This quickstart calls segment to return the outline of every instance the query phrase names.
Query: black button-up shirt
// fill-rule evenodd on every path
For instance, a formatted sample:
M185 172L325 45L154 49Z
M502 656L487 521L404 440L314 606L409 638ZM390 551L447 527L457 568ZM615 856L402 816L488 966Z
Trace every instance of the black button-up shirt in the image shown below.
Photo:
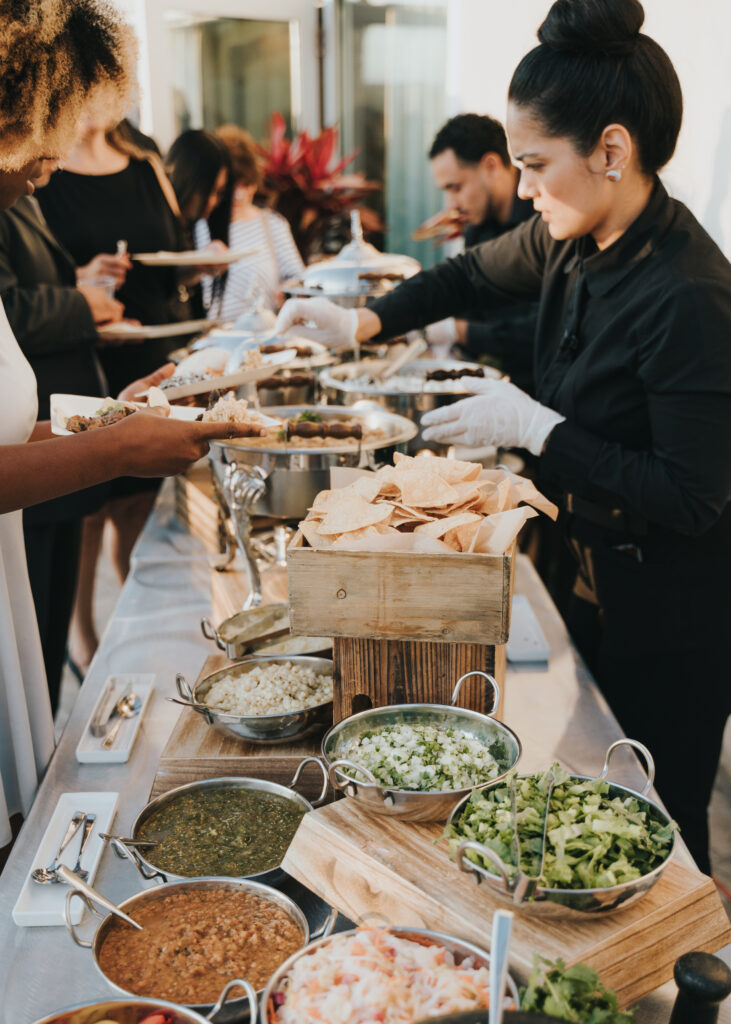
M506 234L408 280L391 293L371 303L388 337L448 316L458 307L541 299L533 358L538 400L567 418L551 432L541 463L541 479L548 488L623 509L678 537L722 532L726 540L731 536L731 515L725 514L731 493L731 265L683 203L670 199L658 179L646 208L618 241L600 252L591 237L555 242L537 215Z

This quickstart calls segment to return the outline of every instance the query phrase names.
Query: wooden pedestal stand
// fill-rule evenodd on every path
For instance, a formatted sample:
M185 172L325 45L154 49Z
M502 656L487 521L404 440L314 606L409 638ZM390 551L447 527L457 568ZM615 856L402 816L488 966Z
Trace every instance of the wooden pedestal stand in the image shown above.
M372 639L363 637L335 637L333 650L334 664L334 722L338 722L352 714L374 707L405 703L429 703L448 704L457 681L465 673L478 669L494 676L503 693L505 676L505 646L492 645ZM465 681L458 700L460 706L486 713L492 710L492 692L488 683L478 675ZM502 705L495 716L502 718Z

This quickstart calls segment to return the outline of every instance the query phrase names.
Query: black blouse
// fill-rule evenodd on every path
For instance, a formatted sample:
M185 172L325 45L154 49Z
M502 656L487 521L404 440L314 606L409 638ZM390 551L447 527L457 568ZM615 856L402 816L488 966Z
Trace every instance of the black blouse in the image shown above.
M62 170L53 175L48 185L38 192L38 200L50 228L79 265L84 265L99 253L115 253L118 240L126 240L130 253L164 250L178 251L185 248L182 227L170 207L160 187L155 171L148 161L131 159L125 170L110 174L90 175ZM125 306L124 316L146 324L161 324L184 319L190 314L187 306L179 301L177 272L174 268L148 267L135 262L116 296ZM110 391L114 394L132 380L154 370L165 361L168 352L180 345L179 338L100 349L100 355L109 380Z
M540 297L534 357L537 399L567 417L550 434L540 468L542 482L555 494L567 493L644 517L656 532L696 537L718 526L730 538L729 498L731 494L731 265L683 203L670 199L658 179L647 206L621 238L601 252L591 237L555 242L538 215L504 235L408 280L390 294L369 304L381 319L385 337L441 319L467 304L494 305Z

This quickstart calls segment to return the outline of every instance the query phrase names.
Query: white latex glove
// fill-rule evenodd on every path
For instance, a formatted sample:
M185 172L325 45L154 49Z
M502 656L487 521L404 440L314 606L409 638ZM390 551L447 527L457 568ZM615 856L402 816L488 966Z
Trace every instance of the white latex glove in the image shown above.
M299 299L295 298L284 303L273 329L278 336L296 327L296 334L318 342L334 350L354 347L358 323L357 310L353 308L343 308L324 298Z
M459 340L454 317L450 317L428 325L425 329L425 335L427 342L431 345L441 347L447 347L454 344Z
M429 412L421 418L424 440L460 444L471 447L488 444L503 447L525 448L536 456L541 454L547 438L557 424L564 421L565 417L536 401L514 385L506 381L475 379L464 382L474 396Z

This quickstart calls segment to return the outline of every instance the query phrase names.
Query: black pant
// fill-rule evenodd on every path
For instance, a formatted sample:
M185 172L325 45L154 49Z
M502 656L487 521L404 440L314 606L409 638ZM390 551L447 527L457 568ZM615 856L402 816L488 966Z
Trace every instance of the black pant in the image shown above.
M719 762L725 723L731 710L728 647L728 597L712 598L712 582L698 583L693 592L692 580L676 578L675 585L652 565L630 564L625 555L592 547L600 607L574 596L568 620L570 633L627 736L645 742L656 762L656 787L700 869L710 874L707 810Z
M81 536L81 520L40 523L32 523L26 518L24 522L25 545L29 576L39 628L53 714L57 710L69 625L72 612L77 581Z

